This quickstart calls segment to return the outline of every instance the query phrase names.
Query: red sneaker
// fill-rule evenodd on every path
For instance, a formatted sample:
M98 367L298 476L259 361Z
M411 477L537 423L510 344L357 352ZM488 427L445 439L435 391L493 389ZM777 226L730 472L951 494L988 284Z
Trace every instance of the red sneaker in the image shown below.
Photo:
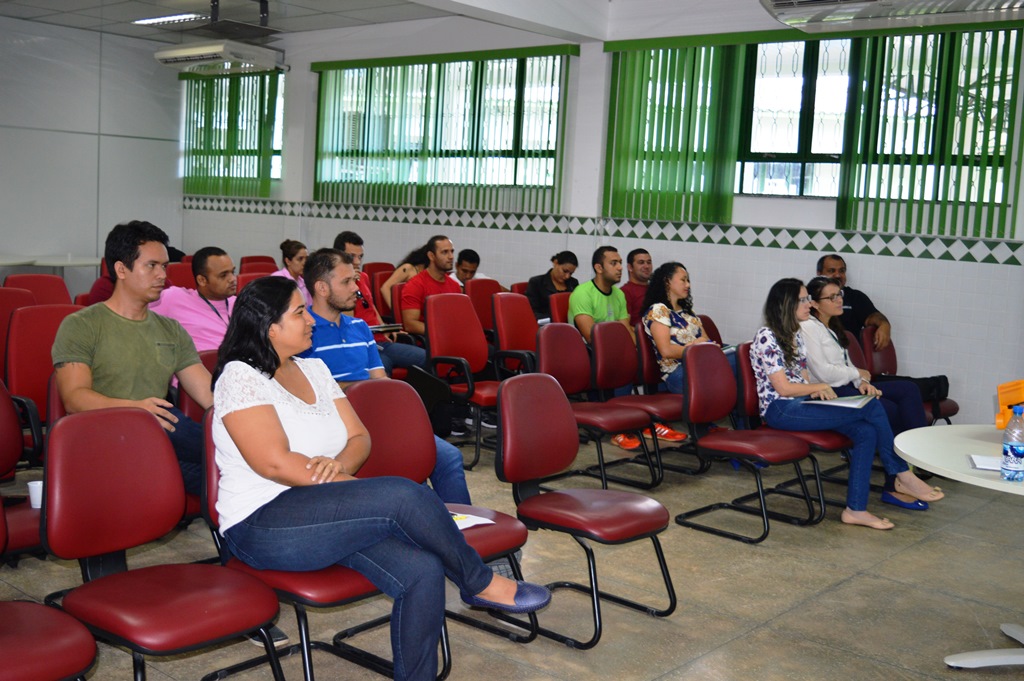
M675 430L662 423L657 423L654 429L659 439L668 442L680 442L686 440L689 436L686 434ZM650 428L644 434L650 436Z
M611 443L625 450L632 451L640 449L641 445L638 437L628 434L622 433L616 435L611 438Z

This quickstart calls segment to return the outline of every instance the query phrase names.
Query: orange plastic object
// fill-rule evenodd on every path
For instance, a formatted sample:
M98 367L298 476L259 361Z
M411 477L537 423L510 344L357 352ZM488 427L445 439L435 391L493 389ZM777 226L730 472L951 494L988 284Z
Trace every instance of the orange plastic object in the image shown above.
M997 396L999 407L999 411L995 417L995 425L1000 429L1005 429L1007 425L1012 417L1012 406L1019 404L1024 404L1024 380L1017 380L1001 384L997 388Z

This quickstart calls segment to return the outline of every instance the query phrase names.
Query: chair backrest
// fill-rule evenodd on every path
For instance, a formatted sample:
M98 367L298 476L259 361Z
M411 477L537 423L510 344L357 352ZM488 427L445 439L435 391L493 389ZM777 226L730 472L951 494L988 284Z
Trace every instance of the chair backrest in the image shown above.
M691 345L683 357L684 375L683 395L684 419L693 425L711 423L727 417L737 403L737 392L736 381L725 355L719 346L709 343Z
M23 453L24 443L22 433L22 427L19 415L4 384L0 381L0 478L15 468ZM2 553L6 542L0 540L0 553ZM0 532L5 531L5 524L0 521Z
M267 273L246 273L237 275L237 292L240 293L245 286L255 280L268 275Z
M850 361L856 368L861 369L868 370L866 358L861 348L858 340L854 334L848 330L844 330L848 343L847 349Z
M720 345L724 345L721 335L717 326L710 316L702 314L698 315L705 332L710 340Z
M898 366L895 346L892 341L884 348L880 350L876 349L874 344L877 327L873 326L865 326L861 334L861 346L865 360L866 368L873 377L883 374L898 375Z
M552 376L568 395L583 393L592 388L592 372L590 355L583 337L574 325L562 323L552 323L540 327L537 332L536 341L538 365L538 372Z
M552 323L574 323L568 319L569 299L571 292L560 292L551 295L549 298L550 312L551 314L550 319Z
M249 263L260 262L268 263L274 265L277 270L275 257L267 255L248 255L246 256L242 256L239 262L239 266L240 268Z
M51 353L53 342L59 327L65 317L84 308L74 305L60 305L39 305L16 309L12 315L8 336L6 364L7 372L7 385L12 394L29 398L34 402L38 410L41 421L47 422L47 387L53 368Z
M109 271L105 257L101 257L100 268L100 276L105 278L109 278Z
M56 380L56 373L52 372L48 380L47 391L47 405L46 409L47 419L46 424L48 429L57 420L68 414L59 393Z
M187 254L182 256L180 262L184 263L191 264L192 260L193 260L194 256L193 254Z
M528 282L515 282L510 285L510 290L511 292L525 295L526 291L528 287Z
M361 267L361 272L366 273L372 282L373 275L379 272L387 273L388 275L396 269L392 263L386 262L376 261L374 262L364 262Z
M36 305L35 296L30 290L17 288L0 287L0 362L4 362L0 369L0 379L5 379L5 362L8 332L11 316L14 310L23 307Z
M624 386L633 385L638 375L639 366L636 346L627 327L618 321L602 322L593 325L591 333L591 343L594 353L594 384L599 390L608 391Z
M166 269L167 277L170 285L189 289L196 289L196 284L192 271L191 264L180 262L173 262L168 264Z
M36 304L72 304L72 298L62 277L50 274L11 274L6 277L4 285L6 287L26 289L32 291Z
M248 262L239 266L239 274L271 274L279 269L275 263L271 263L258 261L256 262Z
M392 316L392 309L384 299L380 292L383 284L391 275L391 271L379 271L369 275L371 288L371 293L379 313L383 316ZM401 319L395 318L396 323Z
M498 350L513 350L536 351L536 338L538 325L530 304L525 295L507 292L498 292L492 297L494 324L496 336L496 346Z
M184 485L172 445L154 416L140 408L112 408L70 414L55 423L49 435L49 447L44 470L44 500L42 516L43 542L49 552L63 559L81 559L119 552L154 540L170 532L181 519L185 503Z
M759 418L760 411L756 385L756 380L750 355L751 342L747 341L739 345L736 350L738 389L737 408L741 415L750 418Z
M495 455L495 468L498 479L506 482L519 483L555 475L569 468L577 456L579 445L579 432L574 415L564 391L552 376L540 373L517 375L502 382L498 388L497 405L499 419L497 448Z
M655 388L662 381L660 365L657 360L654 344L646 331L645 326L642 321L636 324L634 330L637 341L637 350L639 362L639 370L640 382L649 388Z
M391 307L392 313L395 323L399 323L404 324L402 317L403 306L402 303L402 298L406 282L401 282L393 285L391 289L391 295L392 303Z
M194 400L183 387L179 387L178 397L179 409L187 416L191 419L197 422L202 422L205 409ZM199 353L202 364L212 373L216 366L218 353L218 350L207 350Z
M473 304L465 294L447 293L429 296L426 300L427 335L430 357L444 356L459 357L466 359L471 372L475 374L485 369L488 361L488 345L481 324L474 311ZM442 376L447 370L442 366L437 368L437 373Z
M492 300L493 295L501 292L501 284L495 279L478 279L474 278L466 282L464 292L470 299L477 316L481 323L482 327L485 331L494 329L493 307Z
M387 476L402 476L420 484L427 479L436 464L436 446L430 421L423 403L416 391L406 382L394 380L367 380L351 384L345 390L347 398L369 432L371 440L371 454L357 474L359 478ZM396 428L395 415L401 415L401 428Z

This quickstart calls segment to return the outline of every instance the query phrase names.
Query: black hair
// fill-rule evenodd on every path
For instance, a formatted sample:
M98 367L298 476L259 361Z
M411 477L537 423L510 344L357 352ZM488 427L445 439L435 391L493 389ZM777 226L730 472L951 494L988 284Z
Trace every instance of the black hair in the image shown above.
M336 237L333 244L333 248L340 251L344 251L346 244L352 244L356 246L363 246L365 241L356 233L352 231L341 231Z
M799 304L799 291L805 285L797 278L785 278L776 282L769 291L763 310L765 324L773 333L783 353L784 364L788 367L795 366L798 360L795 335L799 329L799 323L796 318L796 309Z
M283 260L291 260L302 250L307 248L304 244L296 240L286 239L285 241L281 242L280 247L282 254Z
M578 268L579 264L577 257L573 252L566 250L555 254L551 259L552 263L559 265L570 264Z
M831 253L822 256L818 259L816 273L820 275L824 269L826 259L837 259L845 264L845 259L841 256L837 254Z
M104 256L111 279L116 282L117 278L115 267L116 262L122 262L128 270L132 270L140 252L140 245L151 242L158 242L166 248L169 240L167 234L158 227L149 222L135 220L117 225L106 236Z
M207 262L210 257L229 255L226 251L218 247L213 246L209 246L197 250L193 256L191 263L193 277L196 278L200 275L207 276Z
M456 260L456 264L465 262L470 264L479 265L480 263L480 256L474 249L464 249L459 252Z
M668 284L678 269L687 270L681 262L667 262L655 269L648 284L641 310L647 311L652 306L658 303L666 305L670 310L674 309L670 302L668 292ZM693 305L692 292L684 299L680 299L678 303L681 311L689 315L693 315Z
M449 237L442 235L435 235L428 240L424 247L426 253L436 253L436 248L437 244L441 241L448 240L450 241Z
M308 256L303 274L304 283L310 295L314 295L316 281L328 281L331 273L340 263L353 265L353 255L337 249L333 248L321 248Z
M241 361L271 378L281 365L269 337L270 326L279 321L288 310L292 296L298 287L295 281L288 277L274 277L268 276L259 278L249 283L237 297L224 339L219 348L217 364L212 375L211 387L214 388L226 364L232 361Z
M634 260L636 256L641 255L651 255L646 249L641 248L637 248L629 252L627 256L627 264L632 265Z
M814 301L818 301L821 297L821 293L827 285L835 285L841 292L843 287L837 278L821 276L816 276L807 283L808 294ZM850 341L847 337L841 320L841 316L832 316L827 326L834 332L840 345L844 348L848 347ZM812 308L812 313L816 318L820 319L818 308Z
M426 267L429 263L429 259L427 255L427 246L423 245L418 247L405 256L405 257L399 265L408 264L415 266L421 266Z
M592 267L596 269L597 264L603 264L605 253L610 252L618 253L617 248L610 246L602 246L595 250L592 256Z

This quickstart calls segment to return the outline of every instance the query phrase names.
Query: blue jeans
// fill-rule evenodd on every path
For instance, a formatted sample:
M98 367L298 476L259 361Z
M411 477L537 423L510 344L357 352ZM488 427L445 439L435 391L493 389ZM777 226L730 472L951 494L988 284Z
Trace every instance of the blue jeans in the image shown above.
M443 503L471 504L470 496L466 481L462 455L459 449L452 444L435 435L436 455L436 464L429 477L431 485Z
M446 575L454 581L465 595L477 594L488 586L493 575L466 541L435 493L404 478L383 477L290 488L226 531L224 536L231 553L254 568L293 571L313 571L336 564L349 567L365 575L375 586L394 599L390 627L396 679L426 681L436 677L438 641L444 618Z
M881 382L875 386L881 390L883 395L879 400L885 410L889 423L894 435L916 428L928 426L920 391L915 383L897 380ZM859 390L850 384L835 388L836 394L840 396L854 395L859 394Z
M392 377L393 367L407 368L417 366L429 371L426 352L423 348L411 344L390 342L385 342L380 345L380 358L388 377Z
M893 447L893 435L884 409L878 400L872 400L860 409L819 405L805 398L785 399L779 398L770 404L764 417L769 426L783 430L834 430L845 435L853 442L849 464L850 469L847 493L847 507L854 511L866 511L870 485L871 468L876 450L887 474L891 476L909 469L908 465L895 454Z
M176 454L182 474L186 492L197 495L201 493L203 482L203 470L202 465L205 439L203 427L183 414L177 407L169 407L166 409L178 418L174 432L166 431Z

